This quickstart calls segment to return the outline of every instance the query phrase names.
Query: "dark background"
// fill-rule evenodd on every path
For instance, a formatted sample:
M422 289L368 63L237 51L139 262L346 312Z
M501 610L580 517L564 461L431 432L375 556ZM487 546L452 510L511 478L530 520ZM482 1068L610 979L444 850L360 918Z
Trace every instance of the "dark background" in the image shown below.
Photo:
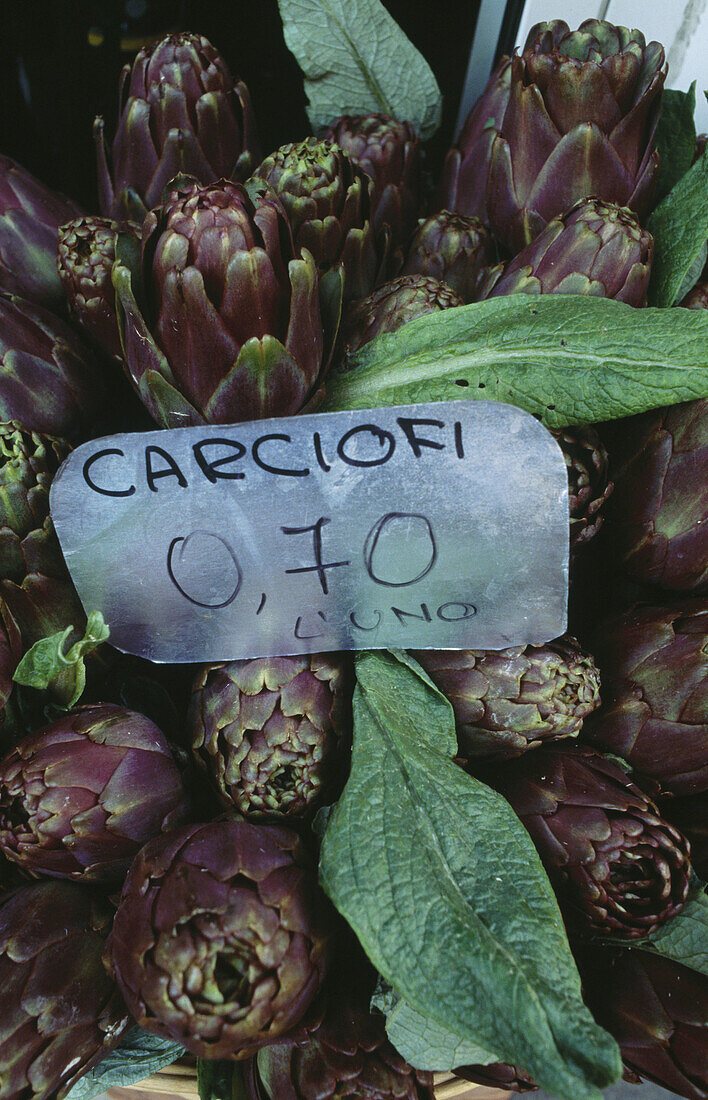
M283 39L277 0L162 0L9 0L3 11L3 63L0 70L0 152L13 157L49 185L72 196L89 210L96 210L96 177L91 125L96 114L104 114L109 142L115 130L118 106L118 79L122 67L142 46L174 30L190 30L204 34L224 55L234 76L244 79L250 90L264 154L289 141L298 140L309 133L301 74ZM428 166L434 174L451 142L480 0L383 0L386 7L432 66L444 97L443 125L428 149Z

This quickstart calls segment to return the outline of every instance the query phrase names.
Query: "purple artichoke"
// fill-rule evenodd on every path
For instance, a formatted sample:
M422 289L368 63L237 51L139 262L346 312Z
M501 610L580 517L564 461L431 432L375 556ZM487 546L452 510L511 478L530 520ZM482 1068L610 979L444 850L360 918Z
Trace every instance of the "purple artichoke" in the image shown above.
M0 982L3 992L3 1010L0 1028L0 1078L3 1100L46 1100L64 1096L79 1078L118 1044L129 1018L115 985L102 967L102 954L113 911L98 893L77 884L48 881L20 887L0 896Z
M687 838L691 845L691 857L692 867L701 881L708 882L708 792L704 791L688 797L667 797L660 800L661 811L663 816L680 830Z
M454 1070L455 1075L470 1082L493 1089L509 1090L515 1092L522 1092L537 1091L538 1087L532 1079L522 1070L517 1067L500 1063L494 1063L486 1065L475 1065L459 1067ZM505 1094L497 1093L500 1098Z
M109 959L129 1008L139 1026L182 1043L192 1053L207 1059L248 1057L263 1044L274 1042L301 1022L318 990L324 975L327 943L324 896L317 892L316 873L295 833L285 828L253 824L242 820L221 820L205 825L193 825L147 843L135 860L124 885L109 944Z
M13 296L0 293L0 421L18 420L26 430L64 437L73 440L81 436L101 434L97 427L105 398L105 375L95 356L66 324L42 307Z
M571 551L590 540L598 532L603 521L602 508L614 488L608 476L608 455L596 431L591 426L575 427L550 430L562 450L566 463L569 485L570 538Z
M419 274L444 282L467 303L477 300L484 295L486 285L489 280L489 269L493 259L493 247L489 234L479 219L443 210L421 222L413 238L402 270L403 274Z
M459 150L450 156L443 193L443 204L453 210L486 218L499 239L513 256L533 240L553 217L563 213L579 200L591 196L632 208L641 219L650 209L659 163L653 142L666 72L663 47L657 42L646 43L642 33L591 18L572 33L562 20L538 24L531 30L521 54L500 63L481 102L474 110L460 137Z
M704 1100L708 1095L708 984L705 977L694 970L656 954L640 950L611 949L597 946L580 949L576 954L583 983L584 997L598 1023L612 1034L619 1043L628 1079L638 1082L647 1079L688 1100Z
M422 650L413 655L451 704L455 715L460 753L465 758L515 756L550 740L577 736L585 719L599 704L599 676L592 657L582 651L575 639L566 636L540 646L512 647L499 651L474 650L448 651Z
M708 281L701 279L694 286L678 304L683 307L693 309L708 309Z
M24 869L63 878L120 884L137 850L151 838L185 821L188 813L187 799L180 775L161 730L142 715L108 704L77 708L50 725L24 739L0 763L0 851Z
M343 299L345 303L368 295L380 278L387 256L386 242L377 241L373 223L374 183L368 174L334 143L307 137L303 142L283 146L263 161L254 173L253 186L258 187L260 181L276 192L285 207L297 250L307 249L314 258L321 276L336 272L339 264L343 264Z
M49 310L63 313L65 309L64 293L56 270L57 234L59 226L82 213L72 201L52 191L10 158L0 155L0 289L36 303Z
M397 249L404 245L415 227L420 203L420 151L418 138L410 123L398 121L384 114L376 113L364 116L342 116L325 133L326 140L336 143L373 180L372 221L377 235L387 224L391 237L391 247Z
M652 802L619 766L589 748L544 746L498 769L489 781L508 800L530 834L570 921L600 934L633 939L646 937L682 909L688 894L690 845L680 832L662 818Z
M119 265L114 272L127 368L137 393L153 417L165 427L205 423L228 423L297 413L314 394L323 369L323 340L316 266L309 252L296 257L285 214L279 201L270 194L251 200L242 185L224 181L173 192L163 208L150 214L143 225L143 272L148 304L143 318L132 294L128 269Z
M579 201L569 212L553 218L527 246L510 261L487 295L491 297L520 293L538 294L545 293L581 294L612 298L636 307L645 306L653 256L654 243L651 234L642 228L630 209L592 198Z
M59 229L58 252L59 275L67 298L70 314L91 337L114 358L123 359L116 313L115 294L111 278L112 268L116 258L116 238L119 233L129 238L137 250L139 238L139 226L129 223L121 227L109 219L92 216L72 220Z
M430 277L419 275L402 275L378 288L365 298L351 304L345 312L342 326L341 339L345 360L366 344L378 336L396 331L402 325L420 316L464 304L462 298L446 284Z
M708 400L703 399L656 410L603 426L603 437L610 455L615 483L615 494L608 512L608 531L612 529L617 555L630 575L639 581L686 592L708 593L708 406Z
M9 701L14 685L13 676L18 663L22 656L22 646L18 627L5 605L0 600L0 727L2 727L5 716L5 709ZM2 879L0 875L0 892L2 889Z
M343 779L349 728L348 659L337 654L314 654L305 656L243 660L203 668L196 681L188 718L194 752L205 766L224 803L247 816L299 816L338 796Z
M95 130L101 211L106 217L141 221L148 209L157 206L169 181L180 175L190 175L204 185L223 177L244 181L258 158L249 92L243 82L234 83L224 59L203 36L189 33L173 34L139 51L131 67L125 65L120 86L121 114L112 149L112 176L109 167L101 117L96 119Z
M708 789L708 607L705 599L660 606L641 606L602 623L591 641L603 680L603 706L584 728L583 738L603 750L622 756L638 771L658 782L662 789L678 794L690 794Z

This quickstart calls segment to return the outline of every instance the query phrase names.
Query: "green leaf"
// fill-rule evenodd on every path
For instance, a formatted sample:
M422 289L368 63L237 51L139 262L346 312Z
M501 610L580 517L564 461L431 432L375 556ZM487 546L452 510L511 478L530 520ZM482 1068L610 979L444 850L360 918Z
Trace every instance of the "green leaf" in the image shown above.
M64 1100L88 1100L115 1086L124 1087L141 1081L180 1058L185 1052L180 1045L151 1034L134 1025L127 1033L119 1046L97 1065L80 1078L67 1095Z
M708 238L708 149L673 187L648 220L647 227L655 238L655 251L649 297L651 303L658 306L673 306L688 273Z
M430 138L440 126L442 97L432 70L379 0L279 0L285 40L303 72L308 100L308 117L315 132L321 132L343 114L359 115L382 112L402 121L410 122L423 140Z
M197 1059L197 1081L200 1100L232 1100L232 1084L234 1065L233 1061L210 1061Z
M74 630L73 626L38 641L24 654L13 676L14 681L22 685L50 692L53 702L67 710L76 704L84 689L86 679L85 658L109 637L110 632L100 612L92 612L88 617L84 637L75 643L65 652L64 647L67 640Z
M645 950L664 956L708 976L708 898L705 887L697 882L683 909L649 937L631 944L633 948ZM626 942L613 940L619 946L626 946Z
M496 1056L477 1044L463 1038L420 1013L389 987L377 990L372 1000L372 1006L385 1013L387 1035L394 1046L405 1060L412 1064L420 1063L444 1073L454 1066L471 1065L482 1065L497 1061Z
M660 156L660 165L656 199L657 203L665 197L690 167L695 153L696 132L694 123L696 82L694 80L688 92L671 89L664 89L661 112L656 132L656 143Z
M627 416L653 408L708 396L708 311L639 309L608 299L570 295L512 295L457 307L417 318L391 334L378 337L358 351L350 369L330 378L322 411L343 410L466 398L502 401L536 413L548 427L591 423Z
M530 838L506 801L453 763L457 745L451 706L414 661L404 654L378 653L357 654L351 775L330 820L322 845L320 871L322 885L384 978L430 1025L488 1052L494 1059L522 1066L552 1095L569 1100L599 1100L601 1089L619 1077L622 1065L616 1044L594 1021L582 1002L579 977L568 945L555 897ZM429 1043L419 1045L413 1063L423 1069Z

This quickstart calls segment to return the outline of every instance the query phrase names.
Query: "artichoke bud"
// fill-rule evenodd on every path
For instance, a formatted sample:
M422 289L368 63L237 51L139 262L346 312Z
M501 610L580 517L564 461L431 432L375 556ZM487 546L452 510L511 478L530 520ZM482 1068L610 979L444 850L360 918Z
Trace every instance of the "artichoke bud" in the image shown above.
M57 721L22 740L0 763L0 852L26 870L58 877L119 884L140 847L152 837L183 822L190 812L180 775L161 730L143 716L109 704L76 708Z
M420 223L411 243L403 269L403 274L418 274L434 278L447 284L467 303L479 299L489 268L493 261L493 246L488 232L479 219L443 210Z
M641 227L632 211L616 204L593 199L579 201L569 212L553 218L526 247L512 259L487 295L491 297L519 293L566 293L607 297L638 307L645 306L654 250L652 235Z
M223 58L203 36L189 33L173 34L139 51L131 67L124 67L120 87L121 114L112 147L112 175L100 118L95 125L101 211L105 216L117 219L141 221L147 210L157 205L168 182L180 174L191 175L204 185L223 177L243 181L259 160L249 92L244 83L234 82Z
M141 1027L179 1042L198 1057L244 1059L265 1044L281 1038L302 1022L324 978L328 951L328 918L325 899L317 887L316 871L296 834L288 829L227 818L207 824L189 826L150 841L137 856L126 879L106 955L133 1017Z
M456 723L460 755L465 758L516 756L547 741L577 736L586 717L599 706L599 674L592 657L583 651L573 637L565 636L542 645L517 646L498 651L484 650L443 651L425 650L416 652L414 656L452 705Z
M378 336L393 332L406 323L420 316L464 304L463 300L449 285L429 276L421 275L402 275L379 287L365 298L351 304L345 311L340 339L345 361L362 347Z
M56 269L57 231L62 224L80 215L82 211L72 201L52 191L11 159L0 155L0 290L11 293L40 305L49 310L61 313L65 311L64 292Z
M339 654L314 654L306 656L244 660L204 668L196 681L188 718L194 752L205 766L223 802L246 816L298 817L315 810L322 802L336 800L343 784L351 723L349 713L349 659Z
M678 830L661 818L658 809L618 765L593 750L583 747L545 746L497 770L489 781L509 802L531 835L568 918L585 930L630 939L645 938L682 909L688 893L690 872L690 844Z
M608 458L607 453L596 431L589 426L560 429L549 429L561 448L567 466L569 488L570 540L571 551L590 540L598 531L603 522L602 507L612 492L613 485L608 476Z
M399 249L405 244L415 227L420 200L420 150L418 136L410 123L398 121L385 114L375 113L364 116L342 116L325 133L326 140L336 143L373 181L372 219L377 235L386 224L390 228L392 248Z
M46 1100L51 1097L64 1097L73 1084L117 1045L128 1023L128 1015L114 982L107 975L102 964L102 954L112 919L112 909L101 895L87 887L71 883L46 881L10 890L0 896L0 982L2 986L2 1042L0 1046L0 1084L3 1100Z

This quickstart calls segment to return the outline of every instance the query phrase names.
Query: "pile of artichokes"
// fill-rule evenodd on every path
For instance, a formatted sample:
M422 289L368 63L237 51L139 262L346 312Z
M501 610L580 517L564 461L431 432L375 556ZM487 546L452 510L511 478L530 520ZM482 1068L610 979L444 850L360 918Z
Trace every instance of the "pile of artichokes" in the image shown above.
M51 523L48 488L72 446L110 432L244 421L317 410L332 375L354 369L361 347L423 315L512 294L594 295L645 308L655 252L645 220L654 208L659 161L655 140L666 70L663 48L635 31L591 19L574 31L560 20L536 26L515 56L502 58L437 174L412 123L378 112L333 118L324 136L304 135L262 157L249 91L205 37L182 32L141 49L123 74L116 134L96 121L100 213L83 211L3 155L0 164L0 1100L54 1100L115 1049L132 1022L203 1060L226 1060L249 1100L432 1100L434 1078L399 1055L372 1000L377 975L317 881L318 847L327 813L347 782L352 736L353 663L343 652L247 659L197 668L149 666L100 643L86 658L76 692L62 679L30 687L15 671L32 648L61 633L68 648L88 626ZM705 811L708 773L708 400L700 399L609 423L553 429L569 470L572 633L537 646L411 654L455 712L459 766L503 794L529 832L553 885L594 1018L616 1038L630 1079L648 1078L689 1098L708 1097L708 984L694 969L635 946L671 923L693 897L692 847L706 866ZM525 1066L459 1066L460 1078L522 1091L536 1088ZM700 279L683 304L700 310L708 304Z

